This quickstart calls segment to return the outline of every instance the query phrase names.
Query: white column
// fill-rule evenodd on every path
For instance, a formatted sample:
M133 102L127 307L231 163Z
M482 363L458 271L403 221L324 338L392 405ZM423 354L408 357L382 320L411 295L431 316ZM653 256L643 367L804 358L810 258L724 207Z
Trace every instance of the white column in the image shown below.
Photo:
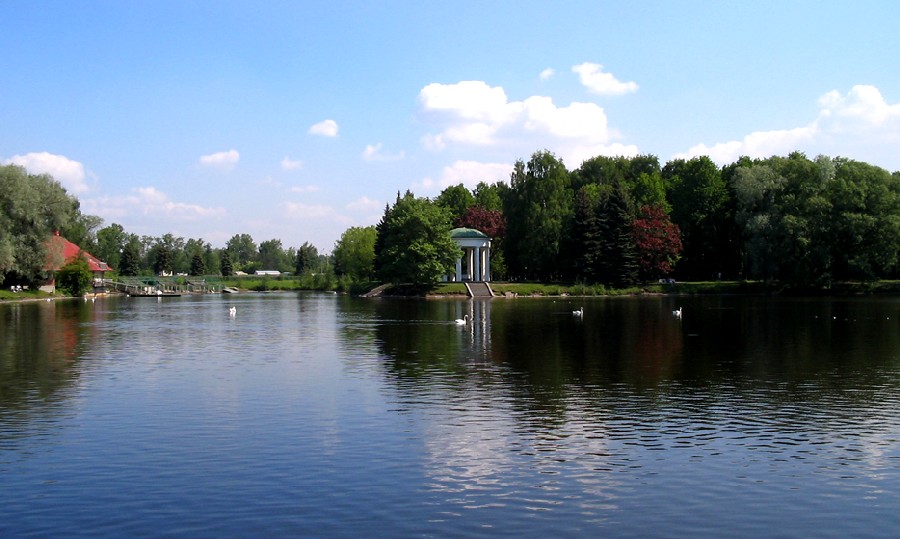
M474 268L473 281L481 281L481 252L479 247L475 247L473 251L474 264Z
M483 280L489 283L490 279L490 246L486 246L484 253L484 275Z
M457 258L456 263L456 268L455 266L456 271L455 280L457 282L461 282L462 280L462 258L463 254L461 256Z

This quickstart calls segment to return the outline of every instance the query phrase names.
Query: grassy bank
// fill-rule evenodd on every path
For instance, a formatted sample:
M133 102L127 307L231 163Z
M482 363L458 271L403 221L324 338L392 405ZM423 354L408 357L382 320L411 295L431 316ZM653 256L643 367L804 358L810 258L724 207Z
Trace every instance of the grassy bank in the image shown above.
M591 285L580 283L535 283L531 282L521 283L496 282L490 284L496 295L525 297L530 296L579 296L583 297L600 296L612 296L654 294L683 294L687 295L706 294L754 294L765 293L769 291L762 283L741 281L718 281L716 282L700 282L665 284L653 283L621 289L609 288L603 285ZM466 294L465 286L460 283L442 283L434 288L429 294L436 295Z
M529 297L580 296L585 297L657 294L694 295L759 295L840 296L875 295L900 295L900 281L855 282L837 283L827 289L788 289L781 285L764 283L760 281L699 281L697 282L676 282L671 284L651 283L623 289L608 288L602 285L589 285L578 283L524 283L492 282L491 287L497 295L504 296ZM428 289L405 287L395 287L386 291L386 295L412 295L451 296L468 294L463 283L441 283Z
M7 290L0 290L0 302L7 301L24 301L41 300L54 297L53 295L39 290L26 290L19 292L14 292Z

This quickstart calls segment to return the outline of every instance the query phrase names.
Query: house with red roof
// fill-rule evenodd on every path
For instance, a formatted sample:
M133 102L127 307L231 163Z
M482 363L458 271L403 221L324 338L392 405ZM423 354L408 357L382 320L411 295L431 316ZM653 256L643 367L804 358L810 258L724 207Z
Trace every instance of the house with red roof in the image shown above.
M61 268L70 260L79 255L86 260L95 282L95 286L103 279L105 274L113 270L107 264L61 236L58 231L45 243L47 252L46 261L43 269L51 274L51 279L40 289L50 292L55 292L55 272Z

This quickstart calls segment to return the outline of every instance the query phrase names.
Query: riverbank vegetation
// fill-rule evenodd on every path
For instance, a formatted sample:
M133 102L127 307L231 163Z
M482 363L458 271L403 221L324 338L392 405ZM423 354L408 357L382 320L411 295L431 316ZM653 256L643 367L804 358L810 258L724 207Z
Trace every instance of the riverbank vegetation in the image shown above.
M448 235L453 227L477 228L492 240L491 272L497 292L521 295L604 295L621 291L648 293L708 293L736 289L746 292L840 293L844 290L892 291L895 287L871 284L900 278L900 174L850 159L821 156L811 159L800 153L761 159L744 158L719 168L707 157L673 160L661 165L655 156L593 157L571 171L552 152L543 150L515 163L508 181L480 183L471 191L461 184L445 188L434 200L400 192L376 226L346 229L330 254L322 254L309 243L287 248L277 238L257 243L247 234L237 233L220 249L199 238L137 236L115 223L103 227L101 218L80 213L80 203L48 175L32 175L15 165L0 166L0 274L4 287L35 284L46 278L44 242L55 230L126 276L179 275L191 276L216 275L243 289L314 289L359 292L379 282L404 283L431 295L460 288L460 284L440 284L452 272L459 251ZM260 269L279 273L275 279L253 275Z

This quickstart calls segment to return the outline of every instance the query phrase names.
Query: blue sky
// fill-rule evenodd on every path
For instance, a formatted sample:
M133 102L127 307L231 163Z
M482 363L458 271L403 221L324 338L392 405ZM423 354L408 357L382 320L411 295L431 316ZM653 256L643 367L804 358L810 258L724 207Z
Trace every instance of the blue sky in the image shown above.
M592 155L654 154L664 163L673 158L707 154L722 165L742 155L765 157L797 151L856 159L900 171L900 31L900 1L766 2L528 2L337 1L321 2L136 1L42 2L8 0L0 4L0 163L17 163L36 173L50 172L82 203L82 210L141 235L201 238L220 248L234 234L249 233L257 243L280 238L285 248L308 242L328 253L347 227L374 225L399 190L433 198L448 185L507 180L513 163L545 148L559 155L570 170Z

